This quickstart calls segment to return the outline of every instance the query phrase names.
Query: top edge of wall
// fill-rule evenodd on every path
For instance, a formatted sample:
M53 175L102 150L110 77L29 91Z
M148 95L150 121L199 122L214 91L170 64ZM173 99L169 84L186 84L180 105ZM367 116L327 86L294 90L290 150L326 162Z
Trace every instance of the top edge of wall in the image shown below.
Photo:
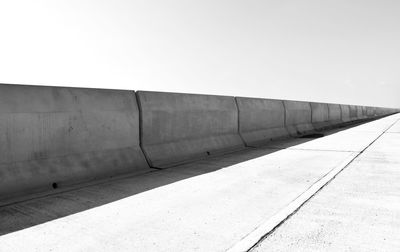
M173 94L196 95L207 96L230 97L238 98L257 99L263 99L279 101L289 101L300 102L319 103L337 105L346 105L355 106L370 107L386 109L393 109L400 110L400 108L390 107L380 107L367 105L347 104L316 101L293 100L287 99L270 98L258 97L236 96L225 95L207 94L190 93L180 92L155 91L140 90L128 89L122 89L102 88L84 87L62 86L54 86L38 84L24 84L4 83L0 83L0 86L18 86L22 87L55 88L70 88L74 89L93 90L104 90L125 91L129 91L137 93L138 92L147 92L160 93Z
M0 83L0 86L11 86L26 87L45 88L66 88L73 89L92 90L104 90L123 91L130 91L135 92L135 90L131 89L121 89L105 88L101 88L83 87L63 86L55 86L36 84L18 84L4 83Z
M189 93L181 92L174 92L158 91L154 91L140 90L136 90L136 93L141 93L139 92L146 93L151 93L166 94L183 95L188 95L205 96L210 96L223 97L227 97L234 98L235 96L224 95L208 94Z

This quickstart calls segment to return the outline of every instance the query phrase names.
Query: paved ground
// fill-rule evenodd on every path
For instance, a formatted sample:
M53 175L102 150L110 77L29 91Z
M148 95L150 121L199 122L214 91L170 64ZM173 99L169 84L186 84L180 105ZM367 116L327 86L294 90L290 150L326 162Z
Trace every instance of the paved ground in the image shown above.
M273 143L266 147L258 149L251 149L221 157L217 157L174 168L107 182L15 204L0 207L0 251L193 251L225 251L233 246L260 225L285 207L329 172L345 161L350 160L382 134L398 117L391 116L359 126L343 130L322 138L314 139L298 139ZM362 170L354 173L361 176ZM400 143L400 139L391 141Z
M254 251L400 251L400 133L400 121L394 125L358 157L329 184L310 200L295 214L278 228L255 248Z

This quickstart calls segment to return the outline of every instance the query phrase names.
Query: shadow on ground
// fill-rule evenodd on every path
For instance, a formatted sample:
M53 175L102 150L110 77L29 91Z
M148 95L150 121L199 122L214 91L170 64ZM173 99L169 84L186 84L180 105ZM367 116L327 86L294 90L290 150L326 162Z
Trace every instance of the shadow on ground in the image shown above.
M163 170L152 170L144 174L105 181L92 185L88 185L60 192L55 191L52 195L43 196L8 205L0 206L0 236L13 232L83 211L106 204L153 189L196 176L216 171L220 169L256 158L270 154L277 151L310 141L317 137L321 137L321 134L327 135L362 124L363 122L332 130L320 132L307 136L273 142L270 148L266 145L261 148L248 148L242 151L232 153L213 157ZM282 146L280 149L275 146Z

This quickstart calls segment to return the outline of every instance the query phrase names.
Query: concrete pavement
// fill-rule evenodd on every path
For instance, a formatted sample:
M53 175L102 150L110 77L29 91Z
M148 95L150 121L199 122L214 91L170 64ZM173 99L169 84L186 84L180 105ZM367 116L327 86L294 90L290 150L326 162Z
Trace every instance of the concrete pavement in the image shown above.
M210 158L177 167L111 181L1 207L0 213L0 251L192 251L225 251L239 242L269 218L283 209L316 182L345 161L354 158L396 120L399 116L395 115L328 135L317 139L300 139L280 141L259 149L250 149L218 157Z
M400 251L400 134L399 136L400 120L383 134L330 183L311 199L296 213L279 227L255 248L254 251ZM371 130L375 126L382 125L383 120L379 120L372 123L358 127L358 130ZM396 114L393 118L400 118Z

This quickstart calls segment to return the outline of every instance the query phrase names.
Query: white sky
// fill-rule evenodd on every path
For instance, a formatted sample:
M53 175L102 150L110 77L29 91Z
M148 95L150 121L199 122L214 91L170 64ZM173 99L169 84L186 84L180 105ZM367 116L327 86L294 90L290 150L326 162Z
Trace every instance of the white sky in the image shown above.
M0 0L0 83L9 83L168 91L303 100L394 107L400 107L400 1L396 0L259 0L145 0L141 1L127 0L53 0L43 1Z

